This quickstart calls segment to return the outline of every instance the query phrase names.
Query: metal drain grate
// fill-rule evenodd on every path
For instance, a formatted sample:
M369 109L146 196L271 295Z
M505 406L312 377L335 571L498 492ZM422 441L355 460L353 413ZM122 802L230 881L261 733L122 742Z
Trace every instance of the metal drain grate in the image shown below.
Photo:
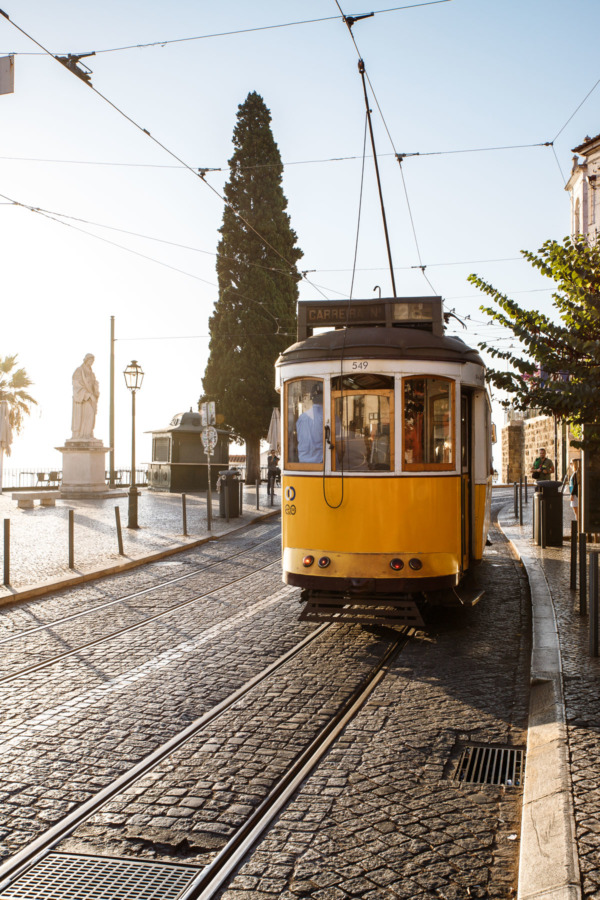
M1 900L176 900L199 872L195 867L131 860L67 854L51 853L35 865L12 885L0 893Z
M462 753L459 761L454 780L464 783L487 784L511 786L520 786L523 779L525 760L525 755L523 749L480 745L472 745L465 748Z

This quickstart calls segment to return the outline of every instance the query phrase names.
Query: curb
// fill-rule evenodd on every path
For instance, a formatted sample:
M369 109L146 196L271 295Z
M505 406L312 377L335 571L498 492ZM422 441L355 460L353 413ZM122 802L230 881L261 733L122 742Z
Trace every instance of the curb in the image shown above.
M80 572L66 577L52 578L26 588L13 590L10 586L3 586L12 592L0 598L0 607L5 606L41 596L109 576L121 573L202 545L212 541L218 541L245 528L281 514L281 510L278 508L272 511L256 516L240 525L216 535L211 534L188 543L172 545L163 549L134 559L128 558L124 561L111 566L100 565L92 568L85 572Z
M581 900L581 880L575 838L575 825L570 768L568 754L561 657L556 618L551 592L542 565L527 549L528 545L515 533L519 526L500 521L501 509L498 524L517 558L522 562L529 581L532 605L532 645L527 753L524 787L518 883L518 900Z

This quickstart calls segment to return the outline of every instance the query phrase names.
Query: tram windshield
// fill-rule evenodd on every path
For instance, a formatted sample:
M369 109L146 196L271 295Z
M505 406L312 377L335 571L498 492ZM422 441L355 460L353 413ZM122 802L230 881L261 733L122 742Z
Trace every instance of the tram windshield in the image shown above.
M454 382L445 378L423 377L404 378L403 387L404 435L404 468L409 470L438 469L454 469L453 388Z
M323 469L323 380L314 378L301 378L286 383L286 426L285 463L286 467L301 469Z
M332 463L335 470L349 472L374 471L390 471L393 467L393 377L368 373L332 378L333 418L335 422L335 450Z

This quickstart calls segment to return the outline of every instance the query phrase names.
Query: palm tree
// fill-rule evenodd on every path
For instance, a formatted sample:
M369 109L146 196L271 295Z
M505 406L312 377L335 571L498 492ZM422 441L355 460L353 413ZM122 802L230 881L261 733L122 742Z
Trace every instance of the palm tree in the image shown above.
M32 405L37 405L37 401L24 390L33 383L23 368L14 369L17 359L17 355L0 358L0 400L6 400L9 405L9 418L12 428L18 432L22 429L25 416L30 414Z

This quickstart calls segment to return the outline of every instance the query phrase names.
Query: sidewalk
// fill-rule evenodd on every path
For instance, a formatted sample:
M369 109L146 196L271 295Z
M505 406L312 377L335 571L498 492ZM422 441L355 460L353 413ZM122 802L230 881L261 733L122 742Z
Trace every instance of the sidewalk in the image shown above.
M533 630L531 676L530 713L523 808L519 884L519 900L600 898L600 659L589 657L588 646L589 616L579 616L579 591L570 590L570 523L574 518L564 494L563 531L565 538L562 548L539 548L532 540L533 491L529 491L529 503L523 506L523 527L515 516L512 496L500 512L499 525L513 545L527 571L531 589Z
M227 521L219 516L219 494L212 492L212 530L208 530L206 493L186 494L187 522L187 536L183 536L182 495L141 490L138 500L139 530L128 530L128 497L123 496L100 500L57 500L56 507L37 507L29 510L18 509L16 501L11 499L12 491L0 494L0 516L3 520L10 519L10 587L0 585L0 604L41 594L100 576L132 568L150 559L160 557L220 536L256 521L280 513L281 489L276 487L273 508L269 504L265 484L261 484L258 511L255 487L244 487L242 516ZM69 569L68 517L70 508L74 510L74 569ZM119 506L125 555L119 556L115 510ZM0 532L0 574L4 573L4 541Z

